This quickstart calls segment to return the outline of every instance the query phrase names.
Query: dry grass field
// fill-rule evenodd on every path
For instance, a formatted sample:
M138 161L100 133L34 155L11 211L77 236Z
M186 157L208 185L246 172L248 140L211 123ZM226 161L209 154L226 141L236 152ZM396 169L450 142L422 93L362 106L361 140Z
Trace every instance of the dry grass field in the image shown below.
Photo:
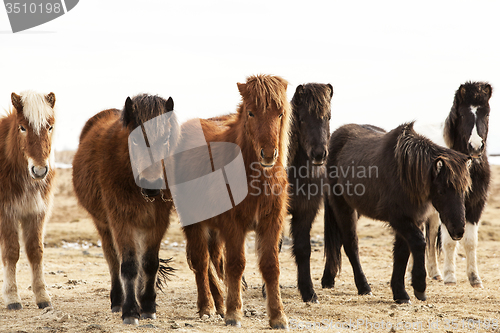
M30 286L30 270L24 252L18 265L18 282L24 310L8 311L3 303L0 309L0 332L161 332L165 331L200 332L222 332L237 331L244 333L269 329L265 303L261 295L262 281L256 265L256 258L251 233L248 242L246 277L249 287L243 294L245 316L241 329L226 327L222 319L200 320L196 313L196 288L193 273L189 270L185 257L185 244L178 220L174 218L162 244L161 257L172 258L176 272L163 292L159 292L157 320L143 320L137 328L121 325L120 314L111 313L109 300L110 278L97 234L87 213L77 205L71 183L71 169L59 169L54 212L46 228L44 264L46 281L53 303L53 309L38 310ZM395 305L389 285L392 267L392 237L390 229L381 222L363 219L359 223L360 256L367 277L373 289L373 296L358 296L353 280L351 267L344 255L343 269L334 289L321 289L320 281L324 262L323 251L323 231L322 214L318 216L313 228L312 275L320 304L307 304L302 302L296 286L296 267L291 253L289 240L285 240L285 246L280 256L282 297L290 323L290 330L309 328L314 331L347 332L453 332L500 331L500 191L500 166L494 166L490 198L481 222L478 253L479 271L484 285L483 289L472 289L466 278L463 246L459 249L457 263L457 286L446 286L441 282L428 280L428 299L425 303L414 299L411 287L407 286L412 301L411 305ZM485 327L488 320L496 322L498 326ZM323 322L321 327L312 328L315 323Z

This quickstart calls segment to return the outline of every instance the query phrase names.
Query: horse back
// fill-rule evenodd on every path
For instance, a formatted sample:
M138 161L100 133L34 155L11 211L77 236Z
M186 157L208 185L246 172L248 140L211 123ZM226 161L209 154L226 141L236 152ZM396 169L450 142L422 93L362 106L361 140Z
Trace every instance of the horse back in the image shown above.
M80 135L80 143L90 130L96 126L100 126L101 127L107 123L116 121L120 116L120 110L116 109L110 109L99 112L88 120L84 126Z

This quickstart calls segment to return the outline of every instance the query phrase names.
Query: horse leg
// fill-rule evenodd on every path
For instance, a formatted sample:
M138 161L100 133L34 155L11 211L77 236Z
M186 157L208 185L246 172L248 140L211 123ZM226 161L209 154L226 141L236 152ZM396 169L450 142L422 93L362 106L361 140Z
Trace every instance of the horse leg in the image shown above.
M45 215L31 215L28 217L21 219L21 224L23 231L23 238L24 240L26 253L32 270L32 289L35 295L36 303L40 309L41 309L51 306L51 300L47 292L43 274L43 235Z
M123 298L123 291L120 278L120 265L119 261L118 256L115 250L111 232L106 222L101 222L94 219L94 223L99 234L102 242L102 246L105 258L107 262L110 273L111 281L111 289L110 293L111 307L112 312L119 312L122 310Z
M442 241L443 241L444 263L444 284L449 285L456 284L457 281L455 275L455 265L457 246L458 242L453 240L450 235L445 225L443 225L441 229Z
M311 278L310 267L311 248L310 231L317 211L310 210L300 211L294 210L291 221L291 232L293 239L293 255L297 264L298 274L298 287L301 295L304 302L310 302L317 303L318 301L317 296L314 290Z
M208 272L210 289L215 305L218 314L223 318L225 314L224 297L224 289L223 282L225 273L223 253L223 245L218 231L212 229L209 233L209 240L208 244L210 260ZM243 286L245 289L245 284L243 279Z
M122 319L124 324L138 325L139 321L139 313L140 311L136 293L138 288L139 266L135 244L135 237L137 230L122 220L116 219L110 225L112 230L113 236L120 261L120 274L124 295L124 301L122 307Z
M234 228L236 229L230 229L237 232L225 233L223 235L226 247L226 262L227 294L227 312L225 318L226 325L241 327L242 314L242 300L241 296L242 288L242 277L246 262L245 253L245 231Z
M465 232L463 240L466 254L467 264L467 275L470 283L472 287L481 288L483 287L482 282L480 278L478 273L476 252L478 243L478 229L479 225L477 223L473 223L467 222L465 228Z
M368 283L365 275L362 269L359 258L358 238L356 229L358 216L356 211L349 206L342 197L336 196L332 199L336 201L334 207L335 217L341 231L342 237L342 242L344 246L344 250L351 264L353 271L355 282L359 295L372 295L371 288Z
M429 218L426 223L427 227L426 232L427 243L426 252L426 261L429 278L430 276L433 280L442 281L441 273L439 269L438 262L438 246L437 241L439 230L440 225L439 214L434 212Z
M426 279L427 275L425 267L425 249L426 245L425 238L421 229L411 222L409 223L403 223L408 221L403 221L400 223L391 223L391 224L396 232L396 235L401 237L407 244L406 246L413 256L412 279L412 284L415 296L420 300L425 301L426 297L425 293L426 287ZM404 257L403 255L394 261L394 278L401 280L401 286L398 285L399 281L396 281L396 290L393 289L394 300L398 300L397 296L401 294L401 290L397 288L402 286L404 290L404 272L405 274L409 254ZM396 258L396 251L401 250L395 246L395 260ZM397 244L401 249L405 246ZM402 270L402 276L399 276L400 270ZM395 241L399 241L397 237Z
M196 281L198 298L197 303L199 316L202 317L205 315L209 316L213 316L216 312L212 296L210 290L210 285L208 273L209 265L208 238L208 232L202 223L196 223L182 228L186 238L186 252L187 260L191 268L194 272Z
M393 253L393 271L391 281L391 287L393 294L393 298L396 303L410 303L410 298L408 294L405 289L405 282L404 277L410 253L409 247L407 242L396 232Z
M259 221L256 232L258 239L258 253L259 267L265 283L267 298L267 307L270 320L270 326L273 328L288 329L288 320L284 312L283 305L281 298L279 283L280 268L279 267L279 243L281 234L281 230L284 222L284 214L276 216L276 214L270 214Z
M341 259L342 237L340 229L332 208L330 204L328 196L325 196L324 201L324 236L325 242L324 246L325 258L326 258L324 270L321 282L323 288L334 288L335 278L341 268Z
M18 224L15 220L6 218L7 217L4 215L0 217L0 248L2 255L3 268L4 272L3 289L2 291L4 300L9 310L17 310L22 309L21 300L18 292L16 278L16 265L20 255L19 235L18 230Z

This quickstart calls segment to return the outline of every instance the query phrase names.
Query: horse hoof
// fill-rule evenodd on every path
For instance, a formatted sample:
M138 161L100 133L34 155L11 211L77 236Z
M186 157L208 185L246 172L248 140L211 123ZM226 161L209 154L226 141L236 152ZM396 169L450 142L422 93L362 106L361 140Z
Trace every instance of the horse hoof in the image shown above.
M225 321L226 325L227 326L231 326L241 328L241 322L234 319L229 319Z
M479 283L471 284L472 287L477 288L483 288L483 284L481 282Z
M408 299L398 299L394 301L398 304L411 304L410 300Z
M419 292L415 290L414 293L415 297L421 301L426 301L427 298L425 292Z
M431 278L434 280L437 281L442 281L443 280L441 275L437 275Z
M150 319L155 320L156 318L156 314L154 313L142 313L140 317L141 320L148 319Z
M456 281L452 281L450 282L444 282L445 285L450 286L455 286L457 284Z
M121 306L113 306L111 309L112 313L122 312L121 311Z
M373 295L371 290L360 290L362 291L358 291L358 295Z
M285 323L277 323L279 324L275 324L271 326L273 330L274 329L281 329L288 330L288 325Z
M7 309L10 310L21 310L23 308L21 304L16 302L17 303L12 303L7 305Z
M123 324L128 325L139 325L139 320L137 318L133 317L125 317L123 320Z
M49 302L40 302L42 303L38 303L37 305L39 309L43 309L51 306L51 303Z

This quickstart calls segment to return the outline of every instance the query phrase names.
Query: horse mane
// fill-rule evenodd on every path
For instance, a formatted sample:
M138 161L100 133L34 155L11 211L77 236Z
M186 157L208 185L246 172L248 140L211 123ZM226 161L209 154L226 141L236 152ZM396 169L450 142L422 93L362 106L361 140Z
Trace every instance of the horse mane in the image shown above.
M264 112L274 103L278 109L287 108L289 105L286 93L286 89L288 82L281 77L261 74L247 77L246 88L243 94L244 100L253 101L255 106Z
M469 81L461 85L457 90L456 90L452 107L448 116L445 121L443 133L446 145L449 147L453 146L456 133L456 128L455 123L459 116L458 109L461 104L478 106L487 105L492 93L492 88L490 84L486 82L473 82Z
M469 192L471 185L471 180L468 165L468 157L460 152L445 148L435 144L427 138L415 132L413 128L414 122L410 122L399 126L395 131L399 133L394 151L396 160L398 177L412 200L419 203L425 202L430 195L431 183L432 180L431 175L434 169L434 165L438 159L442 160L443 165L440 171L444 176L448 184L454 188L457 192Z
M330 84L306 83L308 84L299 85L296 92L293 96L291 102L292 110L294 110L298 107L299 103L304 104L308 106L308 111L313 114L320 118L325 116L328 110L330 110L331 98L333 93L333 89ZM295 117L295 111L294 114Z
M33 90L28 90L20 93L21 99L23 106L23 114L36 134L39 135L41 129L49 124L48 120L54 117L54 108L50 105L46 95L32 91Z

